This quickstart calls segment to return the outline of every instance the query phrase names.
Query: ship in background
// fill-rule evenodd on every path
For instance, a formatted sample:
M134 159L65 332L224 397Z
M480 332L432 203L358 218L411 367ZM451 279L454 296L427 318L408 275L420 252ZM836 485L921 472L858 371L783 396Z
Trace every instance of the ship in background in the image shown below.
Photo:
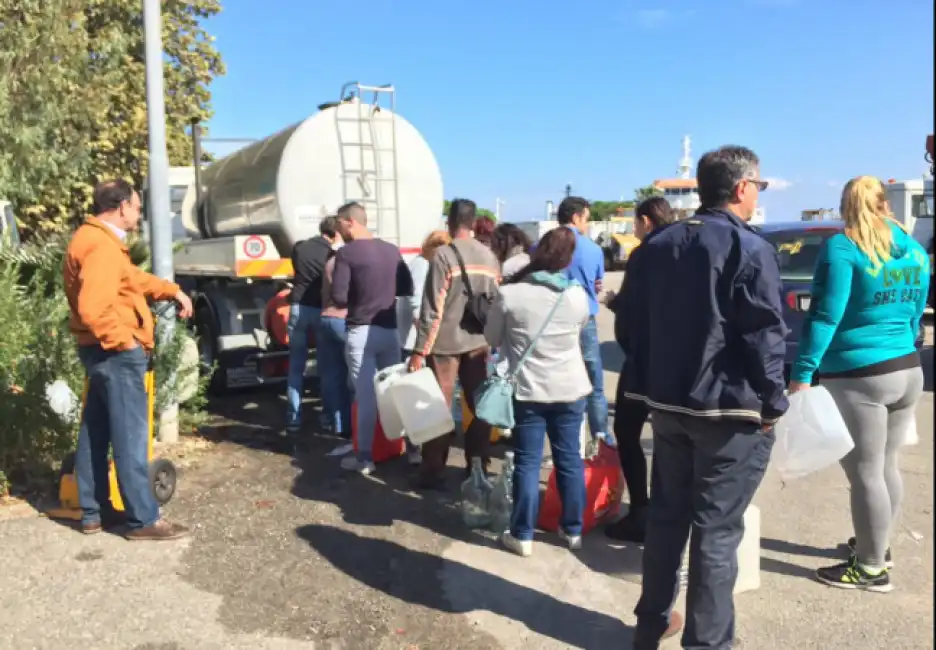
M677 213L680 219L690 216L700 207L697 179L693 177L693 170L694 166L691 154L691 139L689 135L684 135L682 142L683 154L677 169L677 176L673 178L666 178L654 180L652 186L661 192L663 196ZM763 207L758 207L749 223L755 225L763 223L765 219L765 212Z

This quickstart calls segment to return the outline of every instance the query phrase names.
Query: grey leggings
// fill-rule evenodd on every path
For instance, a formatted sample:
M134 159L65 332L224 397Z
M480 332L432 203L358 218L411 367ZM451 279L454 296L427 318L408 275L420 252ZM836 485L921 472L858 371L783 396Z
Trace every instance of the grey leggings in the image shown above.
M851 485L851 508L856 540L856 556L862 564L871 568L884 568L886 552L903 496L903 485L898 466L898 452L904 441L923 389L924 377L920 366L873 377L823 379L822 383L833 397L854 440L855 448L840 461Z

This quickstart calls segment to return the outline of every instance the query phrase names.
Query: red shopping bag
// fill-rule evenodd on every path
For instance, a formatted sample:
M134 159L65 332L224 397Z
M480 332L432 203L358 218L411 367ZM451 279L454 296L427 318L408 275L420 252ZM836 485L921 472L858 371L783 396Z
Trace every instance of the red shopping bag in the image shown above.
M585 460L586 501L583 519L583 535L617 512L624 493L625 483L617 450L601 442L598 453L594 458ZM558 531L562 508L556 481L556 471L554 467L550 474L546 491L541 504L538 521L538 528L548 531Z
M401 438L393 441L387 439L378 418L376 422L376 426L374 434L372 455L374 464L388 460L400 457L405 451L405 439ZM358 453L358 430L357 407L356 402L353 402L351 411L352 427L352 441L354 453Z

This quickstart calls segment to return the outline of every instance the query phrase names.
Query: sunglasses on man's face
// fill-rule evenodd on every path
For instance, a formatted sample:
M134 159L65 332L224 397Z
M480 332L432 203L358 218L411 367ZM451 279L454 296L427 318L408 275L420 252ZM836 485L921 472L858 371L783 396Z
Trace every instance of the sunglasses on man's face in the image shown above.
M761 180L757 179L745 179L748 183L752 184L757 188L759 192L763 192L767 189L769 185L768 181Z

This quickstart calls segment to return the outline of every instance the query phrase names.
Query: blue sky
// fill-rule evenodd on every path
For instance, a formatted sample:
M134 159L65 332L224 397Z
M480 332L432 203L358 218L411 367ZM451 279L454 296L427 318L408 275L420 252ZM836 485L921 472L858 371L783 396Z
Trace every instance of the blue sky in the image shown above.
M311 114L321 102L335 100L344 81L396 85L398 111L422 132L440 163L447 197L466 196L493 210L496 196L504 200L503 217L514 221L541 217L545 200L560 198L566 183L591 200L632 198L634 188L675 174L684 133L693 136L693 156L727 142L751 146L762 159L762 176L780 180L762 198L769 220L797 219L802 208L836 207L843 180L861 173L901 179L918 177L924 172L924 138L933 128L933 4L927 0L668 0L638 2L605 0L467 0L427 1L224 0L224 13L208 23L229 71L213 85L215 116L210 124L211 136L261 138Z

